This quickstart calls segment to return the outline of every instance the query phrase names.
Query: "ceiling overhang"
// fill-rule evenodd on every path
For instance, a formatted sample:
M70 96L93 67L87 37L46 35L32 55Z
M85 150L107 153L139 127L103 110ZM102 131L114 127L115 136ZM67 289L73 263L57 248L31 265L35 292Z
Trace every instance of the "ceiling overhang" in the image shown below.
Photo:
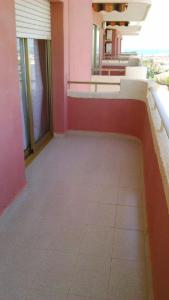
M151 6L151 0L92 0L92 4L106 4L106 3L111 6L110 4L126 4L126 9L123 11L114 10L110 12L106 11L104 5L103 5L103 9L104 9L99 12L98 13L102 15L104 21L127 21L125 22L135 21L139 22L144 21L146 17ZM116 5L115 8L116 10Z
M135 26L132 25L127 27L125 26L109 26L105 28L108 30L117 30L118 33L122 36L137 35L139 35L141 28L141 26L137 26L139 25Z

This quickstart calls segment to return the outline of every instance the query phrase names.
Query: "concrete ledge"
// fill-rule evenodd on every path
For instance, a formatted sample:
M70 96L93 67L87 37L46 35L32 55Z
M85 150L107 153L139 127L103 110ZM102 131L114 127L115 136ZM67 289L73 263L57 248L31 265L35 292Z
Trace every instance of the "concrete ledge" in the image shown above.
M85 92L69 90L68 91L67 95L71 98L92 99L113 99L111 100L118 99L122 99L126 100L127 99L131 99L135 100L136 99L145 102L145 100L147 96L148 84L147 80L141 80L125 79L121 79L120 86L120 91L118 92L97 92L85 91Z

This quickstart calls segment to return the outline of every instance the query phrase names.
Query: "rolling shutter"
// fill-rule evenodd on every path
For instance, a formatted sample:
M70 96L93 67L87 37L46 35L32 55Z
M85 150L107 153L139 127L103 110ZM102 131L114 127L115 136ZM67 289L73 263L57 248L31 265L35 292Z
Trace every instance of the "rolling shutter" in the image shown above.
M28 38L41 39L50 40L51 38L51 19L50 4L48 0L15 0L16 25L16 31L17 37L24 38Z

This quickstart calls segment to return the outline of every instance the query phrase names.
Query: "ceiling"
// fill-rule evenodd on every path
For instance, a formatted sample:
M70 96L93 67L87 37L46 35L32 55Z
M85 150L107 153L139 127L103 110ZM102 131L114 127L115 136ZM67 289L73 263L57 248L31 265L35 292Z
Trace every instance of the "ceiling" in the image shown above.
M104 21L144 21L146 17L151 6L151 1L149 0L104 0L92 0L92 3L127 3L128 5L126 11L122 12L115 11L109 12L103 11L99 12L102 16Z

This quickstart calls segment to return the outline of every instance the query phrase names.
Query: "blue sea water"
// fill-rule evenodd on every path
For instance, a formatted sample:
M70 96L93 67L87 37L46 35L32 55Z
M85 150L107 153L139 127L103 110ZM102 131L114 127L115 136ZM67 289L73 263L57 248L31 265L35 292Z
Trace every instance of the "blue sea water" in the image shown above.
M161 49L141 49L137 50L134 50L139 56L169 56L169 49L163 49L165 50ZM133 52L133 50L130 50L129 49L124 52Z

